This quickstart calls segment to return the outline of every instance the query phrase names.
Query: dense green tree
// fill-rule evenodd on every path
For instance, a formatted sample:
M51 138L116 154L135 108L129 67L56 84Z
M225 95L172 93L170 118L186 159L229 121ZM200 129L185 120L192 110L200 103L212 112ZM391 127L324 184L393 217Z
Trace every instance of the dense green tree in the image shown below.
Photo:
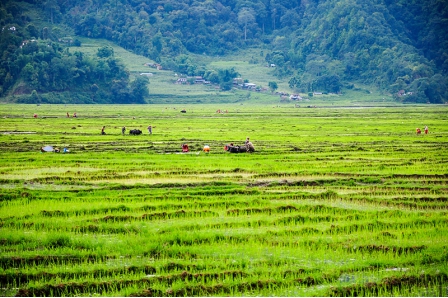
M272 81L268 83L268 86L272 94L273 93L278 89L278 84L275 82Z
M338 76L334 75L323 75L318 78L315 82L314 87L316 91L318 90L329 93L331 92L334 93L338 93L341 89L342 85Z
M204 78L211 82L211 83L218 84L219 84L220 80L218 72L214 70L209 70L204 74Z
M231 90L233 83L233 79L239 76L238 72L236 72L234 68L229 68L231 69L219 69L218 72L219 84L222 90L226 91Z
M145 103L145 99L149 94L148 86L149 82L149 79L145 76L138 76L131 84L130 89L131 87L132 101L135 103Z
M113 103L119 103L119 104L132 102L131 93L127 80L118 79L114 79L111 84L110 87L112 93L112 97Z
M300 79L298 77L294 76L293 78L292 76L288 82L288 86L292 89L295 89L300 87L301 83Z
M27 63L25 67L22 70L22 77L26 80L30 82L33 81L33 76L34 76L36 72L34 68L32 63Z
M101 58L106 58L115 56L114 55L114 51L112 47L108 46L103 46L97 50L97 56Z

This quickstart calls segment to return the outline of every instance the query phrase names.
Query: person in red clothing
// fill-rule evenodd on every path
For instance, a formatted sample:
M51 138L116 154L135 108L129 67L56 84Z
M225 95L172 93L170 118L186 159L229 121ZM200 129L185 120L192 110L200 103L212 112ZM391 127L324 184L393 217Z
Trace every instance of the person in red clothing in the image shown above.
M425 126L424 130L425 134L428 134L429 131L428 126Z

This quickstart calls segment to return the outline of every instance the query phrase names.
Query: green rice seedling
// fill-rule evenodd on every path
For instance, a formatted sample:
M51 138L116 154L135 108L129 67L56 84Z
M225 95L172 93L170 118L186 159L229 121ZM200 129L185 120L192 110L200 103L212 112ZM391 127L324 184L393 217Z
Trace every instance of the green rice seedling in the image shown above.
M216 115L217 106L199 105L186 106L195 113L179 114L179 105L119 106L69 106L80 110L77 120L65 118L65 106L39 105L40 114L57 118L34 119L23 114L32 114L37 106L12 106L0 108L3 131L0 149L0 241L2 245L0 272L10 295L31 292L65 296L155 294L159 296L180 295L330 295L334 286L365 296L415 294L425 295L424 287L435 290L443 281L436 273L447 271L445 245L448 225L446 209L446 124L437 107L342 109L296 109L285 106L280 109L259 105L228 105L229 114ZM224 144L243 142L249 135L258 149L253 154L231 154L223 150ZM382 280L418 275L425 271L426 284L408 284L390 288ZM433 134L417 137L404 119L415 119L421 122L430 119ZM122 136L120 127L129 124L143 129L152 122L155 133L138 137ZM70 153L40 153L41 146L48 145L69 147ZM192 154L180 154L180 145L189 142ZM97 132L105 123L110 129L103 139ZM201 152L206 143L212 148L210 153Z

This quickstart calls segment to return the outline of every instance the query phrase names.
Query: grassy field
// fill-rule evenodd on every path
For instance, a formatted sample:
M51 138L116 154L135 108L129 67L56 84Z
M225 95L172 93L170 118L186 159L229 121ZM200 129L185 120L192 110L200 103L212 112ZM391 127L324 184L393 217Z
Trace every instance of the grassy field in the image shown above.
M219 105L128 105L124 106L76 105L0 105L1 132L0 137L0 296L365 296L448 296L448 290L448 148L447 107L295 108L293 104L279 106L223 104ZM253 153L231 154L222 149L228 143L242 144L249 136L257 151ZM69 153L40 153L40 148L47 145L69 149ZM140 136L121 135L121 126L144 131ZM429 135L415 135L415 128L429 125ZM188 143L192 151L187 154L180 154L182 143ZM211 146L210 154L202 151L203 145ZM145 128L152 124L154 134L150 135ZM76 111L78 118L64 117ZM99 135L104 124L107 135ZM229 113L217 114L218 108Z

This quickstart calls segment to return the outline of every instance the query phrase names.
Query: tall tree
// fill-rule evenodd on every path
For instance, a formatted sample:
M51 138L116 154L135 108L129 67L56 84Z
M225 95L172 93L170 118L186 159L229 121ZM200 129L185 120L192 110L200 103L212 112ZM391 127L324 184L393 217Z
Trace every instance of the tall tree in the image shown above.
M60 9L60 8L57 1L55 0L46 0L44 5L45 5L46 10L49 12L50 16L50 20L53 25L54 22L54 18L56 13L59 13Z
M238 14L238 21L240 25L244 25L244 40L247 40L247 28L248 24L253 23L255 20L255 11L251 8L242 8Z

